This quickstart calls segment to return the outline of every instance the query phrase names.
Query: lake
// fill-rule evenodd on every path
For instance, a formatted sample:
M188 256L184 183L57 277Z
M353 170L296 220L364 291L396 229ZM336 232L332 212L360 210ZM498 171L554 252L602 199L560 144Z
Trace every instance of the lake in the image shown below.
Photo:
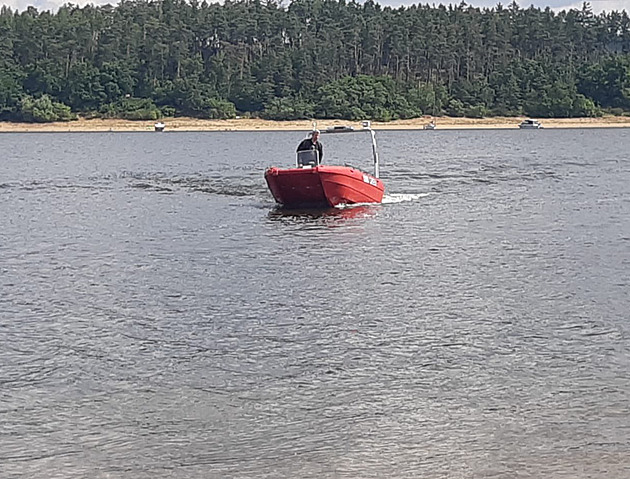
M276 207L262 177L267 165L290 166L303 132L0 133L0 478L114 478L119 479L192 478L570 478L613 479L630 477L630 131L626 129L549 130L383 131L378 134L386 196L382 205L315 211L285 211ZM323 135L324 163L347 162L371 172L369 139L361 135Z

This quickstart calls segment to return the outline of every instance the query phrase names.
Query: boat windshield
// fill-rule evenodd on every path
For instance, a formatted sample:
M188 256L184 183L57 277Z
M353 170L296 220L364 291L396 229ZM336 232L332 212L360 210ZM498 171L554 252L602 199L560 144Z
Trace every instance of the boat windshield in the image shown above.
M316 150L303 150L297 152L297 167L310 166L317 166L319 163L319 152Z

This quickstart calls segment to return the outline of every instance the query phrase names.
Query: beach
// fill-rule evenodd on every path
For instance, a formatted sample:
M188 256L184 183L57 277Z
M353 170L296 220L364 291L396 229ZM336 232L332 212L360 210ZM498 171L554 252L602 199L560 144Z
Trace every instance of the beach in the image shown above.
M361 129L361 122L338 120L315 120L279 121L245 118L240 118L225 120L207 120L185 117L164 118L160 121L165 124L165 131L267 131L290 130L311 130L314 124L321 130L334 126L346 125ZM0 132L113 132L154 131L155 121L136 121L117 119L81 119L69 122L31 123L0 122ZM372 122L372 128L379 130L406 130L423 129L432 119L436 125L436 129L516 129L524 117L498 117L478 119L467 118L439 117L428 117L384 122ZM597 118L540 119L544 128L593 128L630 127L630 117L618 116L605 116Z

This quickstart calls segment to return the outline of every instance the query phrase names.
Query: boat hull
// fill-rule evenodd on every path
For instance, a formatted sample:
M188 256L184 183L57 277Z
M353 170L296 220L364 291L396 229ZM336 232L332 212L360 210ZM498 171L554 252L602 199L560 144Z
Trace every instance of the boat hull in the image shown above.
M341 166L320 165L313 168L301 168L281 169L273 166L265 171L265 178L272 194L277 202L288 207L319 207L336 206L342 204L371 203L381 203L384 192L384 185L380 180L356 168Z

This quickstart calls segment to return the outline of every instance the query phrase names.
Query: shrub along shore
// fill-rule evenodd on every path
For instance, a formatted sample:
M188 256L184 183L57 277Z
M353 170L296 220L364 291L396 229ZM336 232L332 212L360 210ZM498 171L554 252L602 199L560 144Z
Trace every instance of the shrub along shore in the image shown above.
M307 131L312 129L314 124L321 130L325 130L328 126L348 125L360 130L362 123L339 120L312 120L278 121L248 118L221 120L208 120L186 117L176 117L161 119L167 132L182 131L271 131L288 130ZM128 132L155 131L155 121L138 121L115 119L80 119L71 122L29 123L0 122L0 132ZM423 129L432 119L436 125L436 129L516 129L524 117L498 117L478 119L446 117L423 117L420 118L387 122L372 122L372 128L376 130L408 130ZM630 127L630 116L604 116L596 118L580 118L544 119L540 120L544 128L577 128Z

